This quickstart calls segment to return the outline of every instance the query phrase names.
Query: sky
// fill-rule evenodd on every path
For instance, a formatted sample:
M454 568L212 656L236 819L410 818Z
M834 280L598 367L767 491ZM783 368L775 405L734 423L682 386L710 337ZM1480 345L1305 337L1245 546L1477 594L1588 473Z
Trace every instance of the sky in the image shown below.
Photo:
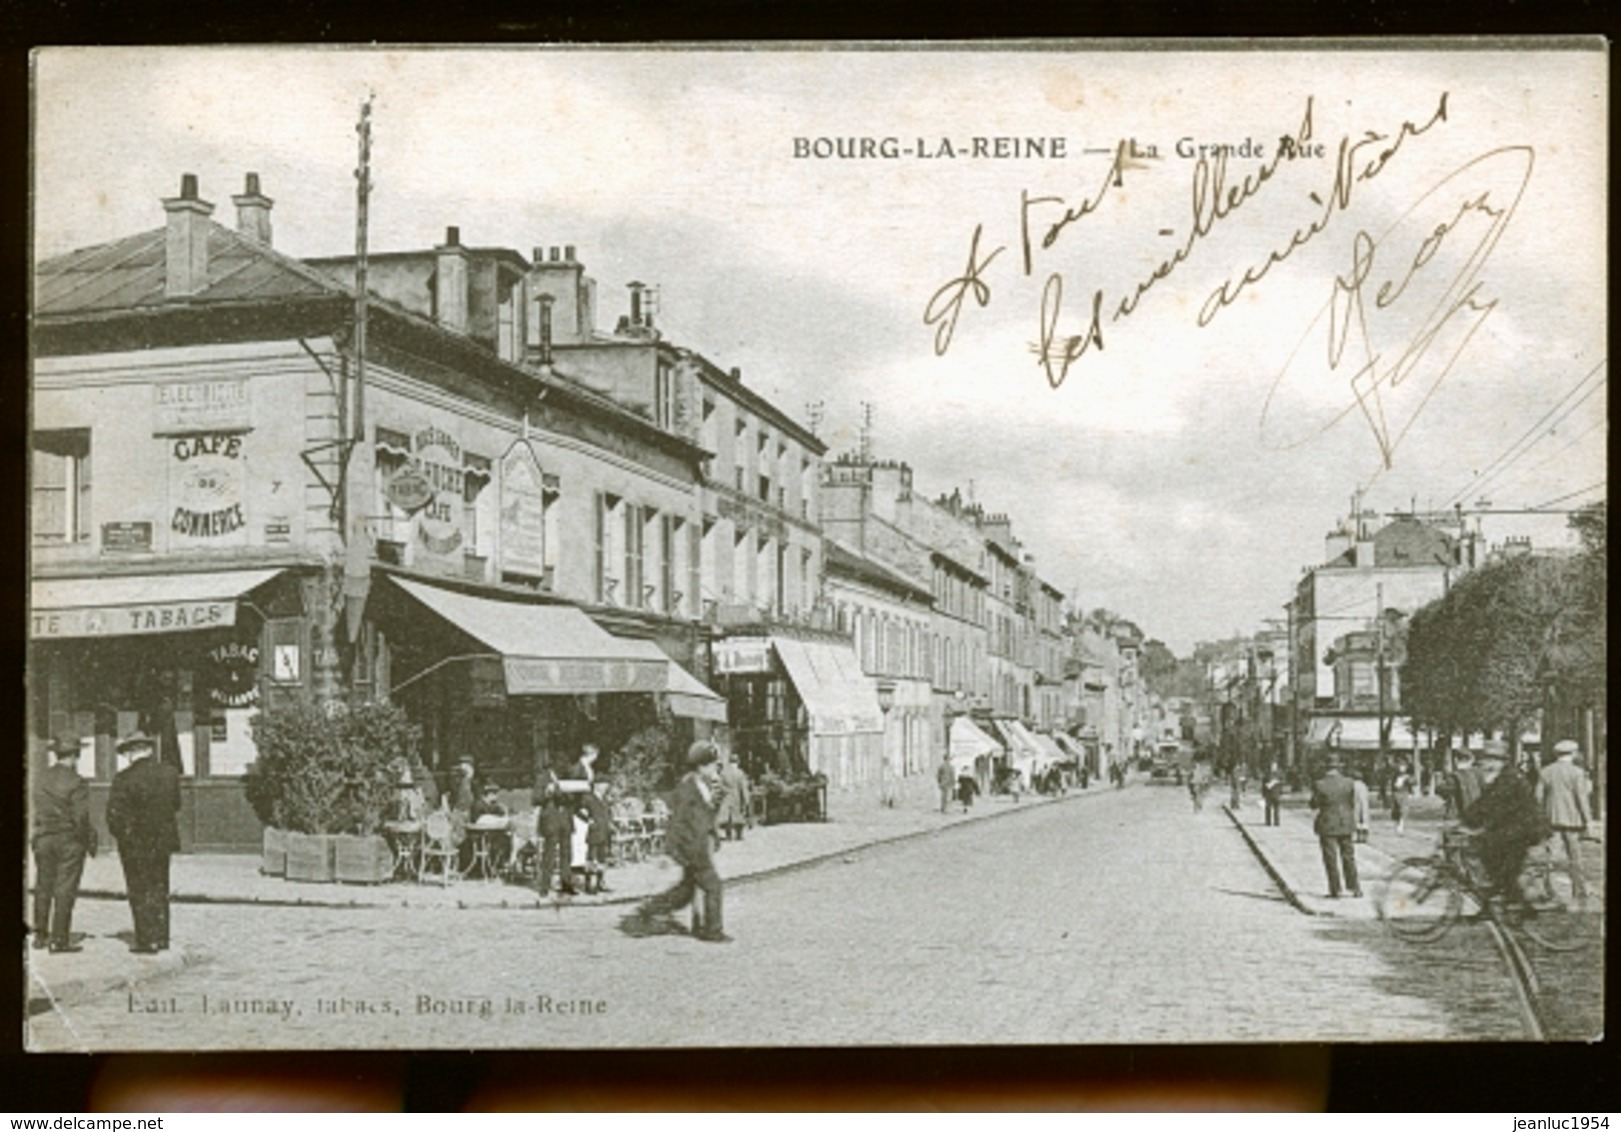
M370 247L376 251L430 248L455 224L465 244L516 248L572 244L599 288L599 323L612 327L634 279L658 286L658 325L804 421L816 402L831 455L857 447L864 404L871 404L873 455L911 464L917 488L932 497L956 489L1011 520L1041 574L1084 608L1109 607L1186 656L1195 642L1264 629L1358 496L1367 511L1566 508L1604 497L1607 435L1605 55L1594 50L1102 51L1052 44L1020 49L859 50L837 44L785 49L55 49L35 58L33 249L42 258L157 227L186 172L226 225L250 169L274 201L275 246L293 256L345 254L354 248L355 119L362 99L374 98ZM1490 514L1474 517L1492 544L1512 535L1568 545L1563 516Z

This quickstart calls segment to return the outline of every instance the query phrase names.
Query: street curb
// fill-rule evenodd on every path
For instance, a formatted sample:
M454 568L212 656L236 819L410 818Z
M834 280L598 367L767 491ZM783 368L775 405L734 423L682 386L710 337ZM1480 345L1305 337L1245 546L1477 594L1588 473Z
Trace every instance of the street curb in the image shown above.
M204 962L207 955L181 947L158 955L152 964L137 972L110 972L67 979L48 985L29 962L25 968L29 977L26 1016L31 1017L55 1008L77 1005L115 990L137 987L145 983L165 979Z
M1289 904L1303 914L1314 917L1320 914L1306 905L1297 893L1263 851L1244 823L1228 804L1224 803L1221 807L1252 852Z
M640 903L656 892L610 896L606 899L566 900L508 899L471 902L458 900L454 906L428 900L415 905L407 899L328 898L237 896L179 892L171 895L171 904L220 905L347 910L367 910L421 907L443 908L455 911L478 910L528 910L570 907L621 907ZM914 830L857 843L809 857L723 878L728 885L753 882L828 863L835 859L877 847L940 834L948 830L1086 797L1106 796L1113 790L1085 791L1074 790L1057 797L1032 796L1031 804L1009 804L1006 808L988 809L946 825ZM108 889L82 889L77 899L125 901L128 895Z

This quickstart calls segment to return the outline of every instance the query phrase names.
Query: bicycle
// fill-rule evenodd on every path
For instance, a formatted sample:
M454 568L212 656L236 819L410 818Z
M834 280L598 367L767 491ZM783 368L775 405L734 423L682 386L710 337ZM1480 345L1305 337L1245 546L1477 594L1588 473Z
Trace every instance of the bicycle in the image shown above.
M1553 952L1574 951L1588 942L1587 922L1575 898L1575 879L1570 861L1551 859L1545 852L1527 859L1516 881L1521 900L1502 903L1488 899L1486 886L1476 879L1476 869L1470 859L1471 835L1459 829L1445 829L1434 855L1404 859L1382 885L1376 906L1379 917L1396 936L1412 943L1428 943L1440 940L1465 914L1466 901L1471 905L1470 919L1485 915L1504 928L1516 930Z

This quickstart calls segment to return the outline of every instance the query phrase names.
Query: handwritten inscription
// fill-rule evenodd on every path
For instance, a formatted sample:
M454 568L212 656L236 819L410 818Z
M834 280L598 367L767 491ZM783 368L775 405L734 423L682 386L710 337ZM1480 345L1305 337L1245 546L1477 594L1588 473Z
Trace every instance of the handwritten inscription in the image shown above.
M1355 229L1346 259L1320 312L1268 393L1262 413L1263 432L1276 442L1298 443L1298 428L1282 429L1278 395L1291 381L1320 380L1325 371L1344 381L1351 395L1329 422L1313 421L1305 435L1315 435L1352 412L1364 415L1387 466L1402 436L1496 301L1484 295L1478 275L1516 210L1529 178L1533 153L1529 147L1504 147L1476 157L1438 182L1380 237ZM1121 140L1095 184L1073 196L1020 192L1017 216L1017 271L1024 277L1042 277L1032 353L1050 388L1059 389L1082 359L1104 350L1116 327L1130 319L1147 297L1174 277L1198 248L1262 198L1276 198L1284 170L1303 159L1331 158L1330 176L1305 194L1315 211L1272 247L1228 270L1196 307L1195 326L1207 328L1243 294L1331 227L1408 147L1449 120L1449 95L1443 91L1427 111L1388 129L1347 133L1331 145L1318 137L1314 99L1308 98L1294 128L1271 141L1204 142L1182 137L1173 149L1177 157L1192 159L1187 197L1186 236L1139 277L1118 288L1085 288L1071 296L1065 273L1046 264L1057 248L1069 245L1083 222L1114 203L1114 194L1155 156L1133 140ZM994 264L1010 244L987 241L984 223L974 226L964 268L933 291L923 313L937 355L947 354L966 310L991 306ZM1325 350L1319 355L1301 348L1326 332ZM1322 368L1307 365L1307 358L1321 358ZM1407 394L1394 393L1405 382L1412 383Z
M1534 150L1528 146L1504 146L1475 157L1431 187L1376 239L1365 230L1355 232L1345 269L1336 274L1322 308L1301 337L1268 393L1262 415L1263 436L1276 447L1294 447L1323 432L1351 414L1360 412L1378 444L1382 465L1388 468L1402 439L1498 301L1485 293L1480 274L1524 196L1534 165ZM1275 411L1287 386L1299 382L1317 383L1335 373L1351 387L1353 401L1324 419Z

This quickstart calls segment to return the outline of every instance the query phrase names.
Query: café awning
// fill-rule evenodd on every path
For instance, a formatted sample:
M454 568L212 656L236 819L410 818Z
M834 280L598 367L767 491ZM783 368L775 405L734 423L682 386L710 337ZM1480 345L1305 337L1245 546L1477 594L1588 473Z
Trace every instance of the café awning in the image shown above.
M1379 746L1379 723L1378 716L1319 716L1312 719L1308 733L1308 744L1345 750L1377 750ZM1406 722L1399 718L1391 718L1388 745L1390 751L1405 751L1415 749L1417 744Z
M672 713L683 718L702 719L725 724L728 719L726 701L671 659L651 640L619 638L621 644L631 649L635 654L666 665L667 684L663 692Z
M876 684L862 672L851 649L842 645L772 636L772 645L801 698L811 719L813 733L827 734L883 733L883 715L878 702Z
M481 643L500 659L508 695L570 695L592 693L662 692L669 686L668 663L661 654L658 660L632 647L632 643L613 637L574 606L498 600L444 589L394 576L391 581L421 605Z
M239 599L283 572L280 568L246 570L42 579L33 580L30 589L30 637L39 639L112 637L228 628L235 624Z

